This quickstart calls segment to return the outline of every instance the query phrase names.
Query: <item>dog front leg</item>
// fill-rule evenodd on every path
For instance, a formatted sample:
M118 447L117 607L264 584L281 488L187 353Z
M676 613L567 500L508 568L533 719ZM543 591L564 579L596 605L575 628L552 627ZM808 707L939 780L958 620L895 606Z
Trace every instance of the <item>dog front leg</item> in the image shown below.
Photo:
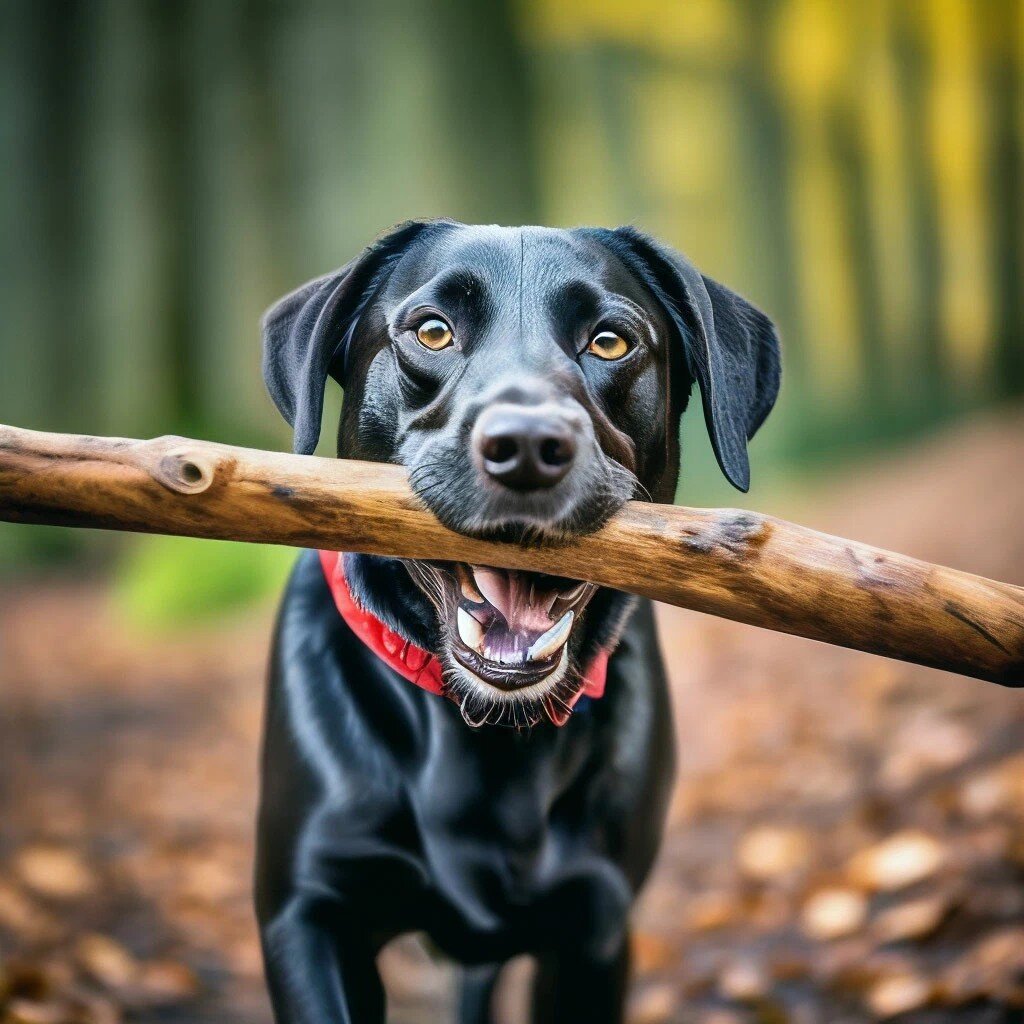
M611 957L594 958L576 951L545 955L539 959L533 987L531 1024L619 1024L623 1021L629 971L629 943L627 938Z
M266 974L277 1024L383 1024L385 1017L385 996L375 959L375 952L365 937L365 925L349 919L344 907L335 898L295 896L286 902L273 918L260 924Z

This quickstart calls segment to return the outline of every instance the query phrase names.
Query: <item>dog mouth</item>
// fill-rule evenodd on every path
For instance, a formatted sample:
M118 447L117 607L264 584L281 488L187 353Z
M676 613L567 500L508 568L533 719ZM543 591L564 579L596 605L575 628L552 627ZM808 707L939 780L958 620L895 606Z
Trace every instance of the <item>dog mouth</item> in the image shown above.
M507 696L554 686L565 674L568 667L568 644L575 625L598 587L592 584L546 574L457 563L408 562L411 575L435 605L444 627L448 650L455 663L475 680Z
M500 689L511 690L535 684L558 670L575 621L595 591L594 585L537 573L457 564L454 569L459 591L455 607L455 630L449 629L452 653L460 664Z

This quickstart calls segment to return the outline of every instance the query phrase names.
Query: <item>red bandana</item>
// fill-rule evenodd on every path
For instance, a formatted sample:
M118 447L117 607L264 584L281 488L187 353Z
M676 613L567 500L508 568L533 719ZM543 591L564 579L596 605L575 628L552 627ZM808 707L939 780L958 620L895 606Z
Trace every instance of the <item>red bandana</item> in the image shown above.
M344 572L342 556L339 552L320 550L319 555L327 583L339 612L351 630L381 660L400 675L421 688L438 695L444 695L441 665L435 656L401 637L374 615L357 604L349 588ZM574 705L581 695L599 699L604 693L609 652L603 648L597 653L585 675L584 684L572 702Z

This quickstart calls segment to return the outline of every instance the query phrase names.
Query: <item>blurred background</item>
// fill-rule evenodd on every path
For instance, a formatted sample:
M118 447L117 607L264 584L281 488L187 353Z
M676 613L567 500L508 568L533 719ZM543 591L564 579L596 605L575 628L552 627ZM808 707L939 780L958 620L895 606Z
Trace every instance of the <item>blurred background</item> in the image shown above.
M130 436L176 433L276 448L290 444L259 379L258 315L282 292L345 261L390 224L414 216L557 225L634 223L683 249L702 269L762 305L780 324L786 360L782 398L752 449L753 491L739 497L719 477L698 415L685 425L680 501L743 505L987 575L1024 584L1024 210L1024 10L1016 0L528 0L147 2L143 0L0 0L0 421L41 429ZM1020 1020L1024 1001L1024 697L996 688L665 609L662 634L675 688L682 763L669 843L638 916L635 1022ZM294 553L268 548L0 525L0 1019L5 1022L268 1021L247 892L262 675L273 602ZM386 954L395 1021L434 1020L450 998L451 973L407 942ZM517 985L503 999L515 1020Z

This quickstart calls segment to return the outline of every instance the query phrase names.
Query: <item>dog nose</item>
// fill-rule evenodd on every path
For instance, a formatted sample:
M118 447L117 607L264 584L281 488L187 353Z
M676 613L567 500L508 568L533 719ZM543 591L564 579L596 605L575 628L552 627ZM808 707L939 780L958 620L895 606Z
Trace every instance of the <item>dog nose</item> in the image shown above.
M503 404L486 409L479 418L474 432L476 445L484 471L494 480L513 490L526 491L553 487L569 473L577 452L577 440L570 424L556 413L540 409Z

